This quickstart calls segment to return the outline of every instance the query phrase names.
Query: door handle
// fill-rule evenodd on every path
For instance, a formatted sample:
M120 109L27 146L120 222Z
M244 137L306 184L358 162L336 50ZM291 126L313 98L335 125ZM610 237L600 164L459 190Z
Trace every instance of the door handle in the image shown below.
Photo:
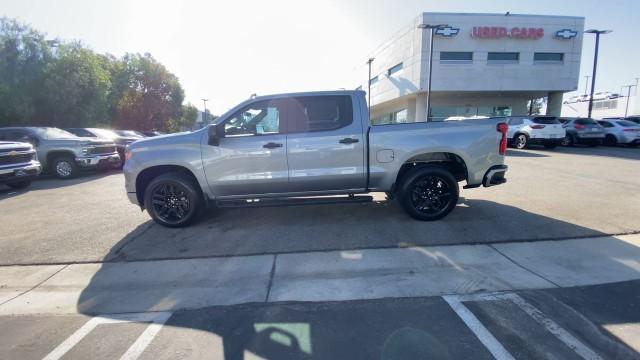
M268 143L263 145L263 148L272 149L283 147L283 144L279 143L270 142Z
M359 142L359 139L353 138L346 138L339 140L339 143L344 144L350 144Z

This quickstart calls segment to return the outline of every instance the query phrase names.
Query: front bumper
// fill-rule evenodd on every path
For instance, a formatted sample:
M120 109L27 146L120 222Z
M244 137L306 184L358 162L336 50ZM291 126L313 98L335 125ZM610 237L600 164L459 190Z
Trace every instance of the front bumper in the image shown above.
M86 168L95 167L101 165L108 165L106 164L114 165L119 164L121 160L117 152L110 154L94 155L90 156L76 157L76 163L80 166Z
M505 174L508 169L508 165L495 165L490 168L485 175L483 181L483 187L489 187L502 184L506 182Z
M16 181L30 180L36 177L41 173L42 169L40 162L36 160L33 160L28 163L9 165L0 167L0 183L6 183Z

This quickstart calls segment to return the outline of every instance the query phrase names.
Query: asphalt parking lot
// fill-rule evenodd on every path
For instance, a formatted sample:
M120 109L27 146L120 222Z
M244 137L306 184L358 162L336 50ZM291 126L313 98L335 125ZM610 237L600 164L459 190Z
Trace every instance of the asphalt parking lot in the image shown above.
M90 174L71 180L44 179L37 181L26 191L14 191L7 188L0 189L0 205L3 211L0 226L0 264L45 264L186 258L301 252L311 251L402 247L417 245L443 245L560 239L640 232L640 148L576 147L551 150L509 150L507 160L509 166L508 183L497 187L462 190L460 203L448 217L440 221L427 223L412 220L395 203L386 201L383 194L376 194L377 202L364 204L216 210L209 211L197 224L185 229L167 229L153 223L146 214L127 201L123 188L123 175L118 172Z

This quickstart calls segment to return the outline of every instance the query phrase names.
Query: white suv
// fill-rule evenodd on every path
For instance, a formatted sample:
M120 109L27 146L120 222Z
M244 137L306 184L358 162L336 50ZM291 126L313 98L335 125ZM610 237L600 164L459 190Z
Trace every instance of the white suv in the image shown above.
M507 122L509 126L507 136L509 141L515 148L520 149L526 148L530 144L540 144L547 148L552 149L559 145L561 141L566 135L565 129L556 117L538 116L516 116L514 117L508 117Z

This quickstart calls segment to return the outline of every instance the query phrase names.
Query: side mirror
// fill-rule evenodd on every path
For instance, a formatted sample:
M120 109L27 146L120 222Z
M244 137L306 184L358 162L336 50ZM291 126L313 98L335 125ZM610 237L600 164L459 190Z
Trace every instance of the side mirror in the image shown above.
M30 136L26 135L17 140L21 142L29 143L35 147L36 147L39 145L39 141L37 138Z
M219 146L220 142L220 139L224 138L225 133L224 130L224 123L218 123L220 124L216 124L209 126L208 131L208 144L214 146Z

